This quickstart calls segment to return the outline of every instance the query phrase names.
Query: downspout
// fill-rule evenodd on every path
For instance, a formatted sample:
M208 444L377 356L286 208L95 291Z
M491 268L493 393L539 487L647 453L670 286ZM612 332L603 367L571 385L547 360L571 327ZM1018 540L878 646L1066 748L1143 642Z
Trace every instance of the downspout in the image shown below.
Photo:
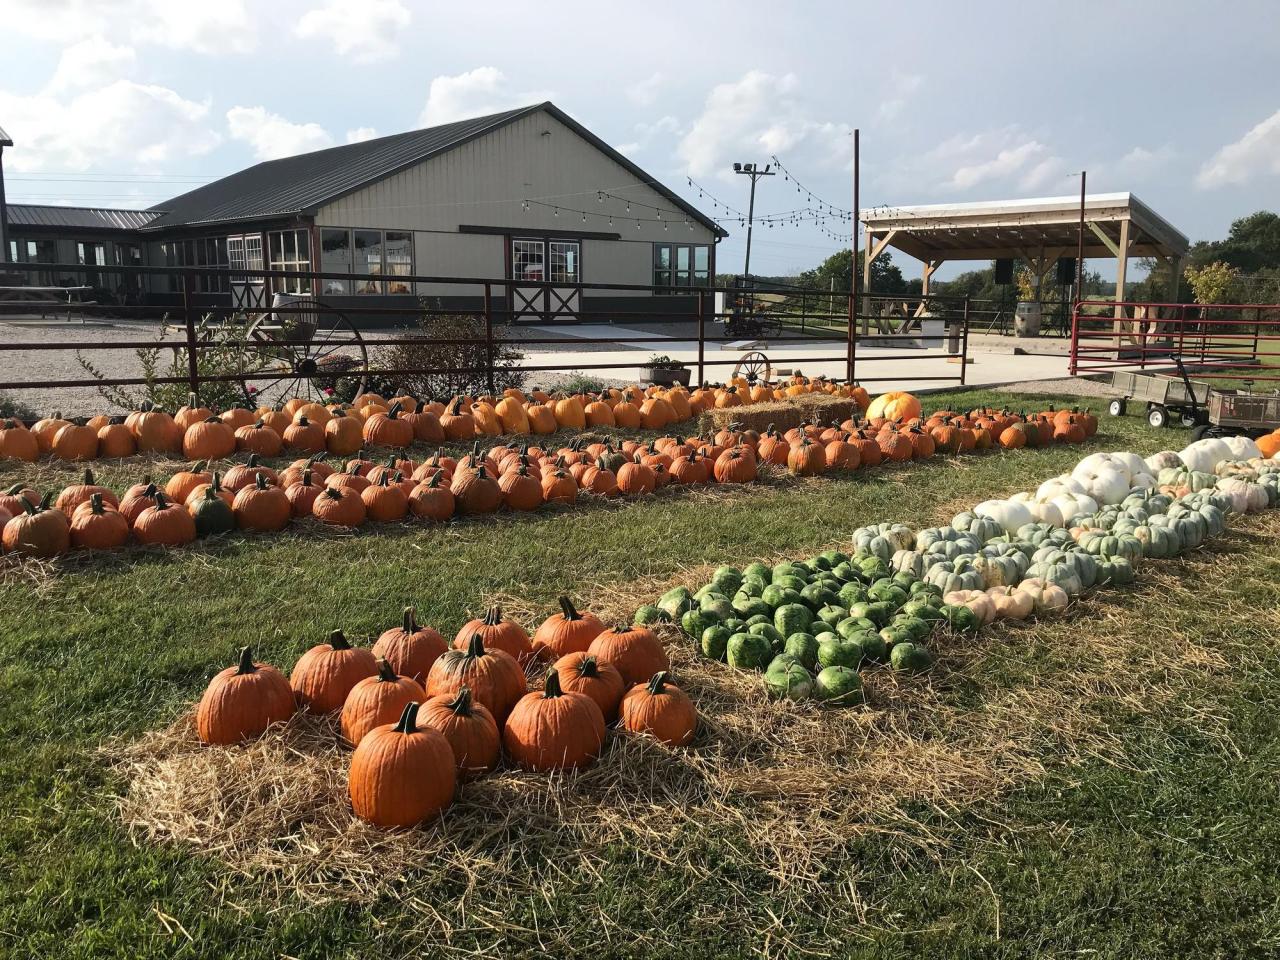
M3 150L5 146L12 146L12 141L0 137L0 264L8 263L8 232L7 203L5 198L3 164Z

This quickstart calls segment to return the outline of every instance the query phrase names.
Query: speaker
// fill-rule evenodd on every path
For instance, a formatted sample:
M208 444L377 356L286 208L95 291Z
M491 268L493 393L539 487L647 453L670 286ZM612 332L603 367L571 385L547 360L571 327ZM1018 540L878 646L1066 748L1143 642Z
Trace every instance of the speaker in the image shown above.
M1074 257L1062 257L1057 260L1057 271L1056 276L1057 284L1061 286L1069 286L1075 282L1076 274L1076 261Z
M1013 280L1013 259L997 259L994 263L994 283L1002 285L1012 284Z

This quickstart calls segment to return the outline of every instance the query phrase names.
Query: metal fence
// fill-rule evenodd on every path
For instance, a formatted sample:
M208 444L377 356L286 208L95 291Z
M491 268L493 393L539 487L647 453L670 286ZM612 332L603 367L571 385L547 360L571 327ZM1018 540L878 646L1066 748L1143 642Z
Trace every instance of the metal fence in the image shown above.
M860 334L868 318L847 295L802 294L802 316L821 326L799 332L782 323L777 334L752 335L758 304L787 302L796 289L755 284L746 292L741 287L661 288L651 286L407 275L392 278L409 296L327 297L308 293L339 283L350 289L371 277L345 273L120 266L114 271L139 276L139 284L167 290L125 307L103 302L58 303L57 316L82 322L67 325L67 337L0 343L0 390L182 384L198 396L208 383L239 384L247 395L307 395L333 377L387 382L417 374L467 375L493 389L498 370L511 374L620 371L644 366L651 352L678 351L698 383L723 381L728 368L742 369L743 355L722 356L726 344L759 354L771 347L809 347L780 361L793 369L816 364L837 364L845 380L873 383L904 379L883 373L875 364L912 359L938 368L916 367L911 381L964 384L969 325L968 298L927 297L939 320L928 335L920 329ZM36 351L73 351L85 356L118 351L172 351L186 360L180 375L21 378L23 356ZM422 346L464 348L473 359L468 366L395 368L377 365L380 348ZM149 336L114 341L95 336L95 321L165 323L181 332L177 341ZM540 363L537 349L556 346L602 351L599 362ZM202 361L214 349L244 352L245 363L229 372L209 373ZM431 332L440 318L472 317L474 332L466 337L440 337ZM611 336L578 336L570 324L636 326ZM76 270L78 265L6 264L7 270ZM528 350L520 362L504 365L501 357L510 349ZM673 332L642 329L653 324L679 324ZM21 287L9 287L14 303L25 304ZM15 319L0 297L0 321ZM265 292L256 299L242 296L246 288Z
M1203 380L1243 380L1280 383L1280 304L1181 304L1088 300L1078 303L1072 318L1069 372L1074 376L1107 372L1139 370L1161 372L1173 369L1177 357L1188 372Z

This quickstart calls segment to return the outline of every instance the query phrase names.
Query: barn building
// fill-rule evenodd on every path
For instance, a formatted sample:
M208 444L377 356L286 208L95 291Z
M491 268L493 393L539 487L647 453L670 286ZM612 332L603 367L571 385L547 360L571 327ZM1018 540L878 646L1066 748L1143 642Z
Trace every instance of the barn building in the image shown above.
M166 276L130 278L111 268L120 265L227 267L228 275L196 278L197 303L259 307L275 293L308 293L359 318L360 305L412 307L417 298L430 297L443 307L476 308L484 291L479 284L413 282L411 276L504 281L491 290L496 307L518 321L556 322L589 319L594 302L608 299L607 309L668 314L694 310L692 292L714 280L716 243L728 233L716 223L550 102L257 164L142 211L7 204L5 254L10 262L73 264L83 269L24 272L27 284L93 285L101 296L123 304L177 302L180 280ZM353 274L355 279L277 279L268 281L235 272L254 268ZM652 286L652 291L583 291L583 283ZM547 281L549 286L525 287L519 281Z

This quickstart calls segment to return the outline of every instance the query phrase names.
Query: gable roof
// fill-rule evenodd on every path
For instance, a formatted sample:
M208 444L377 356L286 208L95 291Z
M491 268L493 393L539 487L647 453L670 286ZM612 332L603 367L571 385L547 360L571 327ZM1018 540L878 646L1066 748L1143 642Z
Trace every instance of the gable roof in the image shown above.
M7 146L11 147L14 145L12 140L2 127L0 127L0 147Z
M24 204L11 203L6 205L9 227L42 227L99 230L129 230L142 228L160 216L159 212L147 210Z
M513 110L260 163L152 207L158 214L146 230L278 217L312 213L319 207L539 111L546 111L702 224L724 237L728 234L714 222L548 101Z

